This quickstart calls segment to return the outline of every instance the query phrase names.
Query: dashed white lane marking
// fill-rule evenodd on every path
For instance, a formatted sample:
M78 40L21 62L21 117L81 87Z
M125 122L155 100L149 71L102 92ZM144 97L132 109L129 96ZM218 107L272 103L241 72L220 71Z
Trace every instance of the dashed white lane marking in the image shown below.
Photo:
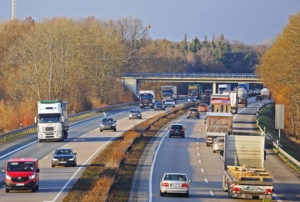
M197 150L199 150L199 147L197 147Z
M197 161L201 164L203 162L200 160Z
M207 184L208 182L207 178L206 177L204 180Z
M199 151L197 154L198 158L200 155Z
M213 196L214 196L214 195L213 191L209 191L210 195Z
M204 173L204 169L202 168L201 167L201 172Z
M199 142L197 142L197 145L199 145Z

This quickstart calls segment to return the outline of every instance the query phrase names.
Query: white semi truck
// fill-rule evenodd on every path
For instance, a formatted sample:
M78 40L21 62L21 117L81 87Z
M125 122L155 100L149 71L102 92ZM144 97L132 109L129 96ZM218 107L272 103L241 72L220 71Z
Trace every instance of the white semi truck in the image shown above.
M223 185L223 190L228 192L229 198L242 198L268 200L272 200L272 195L274 187L273 178L264 168L264 164L265 154L264 150L265 142L265 137L263 134L255 133L228 133L225 135L224 148L224 162Z
M247 107L247 99L248 95L246 90L243 88L238 88L237 91L238 100L238 104L242 104L246 106L244 107Z
M177 96L177 87L175 86L161 86L161 96L163 101L170 99L174 99L176 102Z
M140 90L139 96L139 100L140 108L145 108L147 107L152 108L154 107L155 99L155 91L153 90Z
M37 122L38 138L39 142L50 140L63 141L68 135L69 126L68 117L67 106L67 102L59 100L41 100L43 101L38 101L38 117Z

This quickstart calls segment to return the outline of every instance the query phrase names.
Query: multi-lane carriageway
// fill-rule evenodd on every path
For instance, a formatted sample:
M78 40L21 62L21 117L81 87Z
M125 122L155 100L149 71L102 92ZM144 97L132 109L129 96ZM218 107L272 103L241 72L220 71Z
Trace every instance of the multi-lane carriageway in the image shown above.
M31 135L17 139L11 142L0 145L0 166L1 170L5 167L6 161L11 158L20 157L31 157L39 159L40 170L40 182L39 191L35 193L28 191L12 191L9 193L5 193L4 188L4 174L0 173L0 201L62 201L72 186L81 175L87 165L111 142L125 131L129 129L135 125L164 111L157 111L146 109L142 110L143 118L142 120L134 119L128 121L128 115L129 111L137 107L128 108L109 111L107 116L112 117L117 120L117 132L107 131L99 133L99 125L102 118L101 116L92 118L88 120L81 121L71 124L68 138L63 142L47 142L38 143L36 134ZM51 167L51 157L56 148L72 148L77 154L77 167Z
M213 153L211 147L206 147L205 142L204 124L203 120L193 119L187 119L185 114L163 127L149 146L147 146L141 158L135 174L131 190L129 201L147 201L151 202L162 201L229 201L251 201L249 200L235 199L229 198L227 193L222 190L223 162L218 153ZM275 189L273 196L273 201L300 201L300 176L284 163L271 149L267 149L265 165L265 169L274 177ZM164 197L160 197L159 183L164 172L186 173L189 178L193 180L190 185L190 197L187 198L176 195L167 195ZM260 102L255 102L253 98L250 98L248 107L239 109L239 113L234 118L233 129L240 131L249 131L257 129L255 123L257 109L264 103ZM186 138L168 138L168 127L175 122L182 123L186 128ZM258 200L251 200L252 201L260 201Z
M165 126L157 135L152 144L147 147L139 163L140 164L135 174L129 201L231 201L226 193L222 191L222 183L223 163L218 154L213 154L212 149L205 146L204 128L203 120L190 119L186 119L184 115L171 122L180 122L184 124L186 128L186 139L174 138L170 139L166 136L168 127L171 123ZM124 109L110 111L108 116L118 120L117 132L106 131L99 134L99 121L102 117L98 117L72 124L68 138L65 142L37 143L36 135L30 135L0 146L0 168L4 168L7 160L14 157L34 157L40 160L41 173L40 174L40 190L35 193L28 191L13 191L9 193L5 193L4 189L4 174L0 173L0 201L62 201L72 186L92 159L100 153L103 148L117 137L123 132L142 120L128 120L128 111L135 107ZM300 201L300 180L296 173L285 164L269 149L267 151L267 159L265 163L265 168L274 176L275 188L274 201ZM159 181L163 172L185 172L192 180L190 194L190 198L179 197L175 195L170 195L163 198L159 196ZM78 154L78 166L74 168L70 167L51 168L50 161L51 155L56 148L63 148L73 148ZM235 130L248 130L256 129L253 123L255 119L255 114L258 108L262 103L251 102L250 99L248 108L240 109L238 115L234 117L234 124L233 126ZM153 110L143 110L143 121L163 111L154 112ZM236 199L235 201L244 201Z

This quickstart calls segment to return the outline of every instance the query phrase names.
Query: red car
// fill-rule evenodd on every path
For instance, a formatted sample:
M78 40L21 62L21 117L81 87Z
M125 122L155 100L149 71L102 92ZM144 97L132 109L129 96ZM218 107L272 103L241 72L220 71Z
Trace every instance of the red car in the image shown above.
M198 111L201 112L208 112L208 107L206 103L200 103L198 106Z
M2 170L5 174L5 183L6 189L5 187L6 192L8 192L13 189L20 190L27 189L31 190L34 192L38 191L39 185L39 174L40 170L38 164L38 160L34 158L15 158L7 161L6 168L6 170Z

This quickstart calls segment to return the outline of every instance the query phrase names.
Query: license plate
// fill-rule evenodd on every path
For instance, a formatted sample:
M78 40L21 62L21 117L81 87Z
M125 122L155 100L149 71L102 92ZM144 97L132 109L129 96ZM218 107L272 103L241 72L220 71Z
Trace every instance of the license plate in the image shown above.
M180 184L171 184L175 187L180 187Z
M66 161L62 161L59 163L63 163L62 164L66 163Z
M17 183L16 186L24 186L24 183Z

